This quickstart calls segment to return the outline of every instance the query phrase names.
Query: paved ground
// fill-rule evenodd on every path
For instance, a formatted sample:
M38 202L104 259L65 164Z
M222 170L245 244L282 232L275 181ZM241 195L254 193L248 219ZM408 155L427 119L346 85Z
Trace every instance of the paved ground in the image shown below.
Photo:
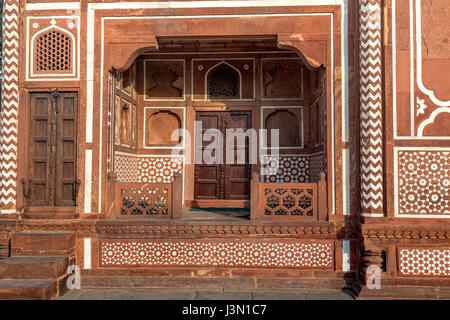
M329 290L325 291L320 290L304 291L283 291L265 290L243 291L221 291L193 290L182 289L178 290L160 289L106 289L102 290L98 289L74 289L61 298L63 300L352 300L352 296L340 291L333 291Z

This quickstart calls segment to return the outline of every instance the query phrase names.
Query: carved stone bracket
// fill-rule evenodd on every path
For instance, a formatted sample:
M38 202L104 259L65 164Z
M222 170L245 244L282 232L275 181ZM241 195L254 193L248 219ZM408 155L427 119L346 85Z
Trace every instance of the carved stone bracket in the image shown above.
M328 66L327 57L327 44L325 40L307 40L303 39L296 34L278 34L277 43L279 48L291 49L295 49L296 53L305 61L307 66L311 68L317 68L321 66Z
M134 39L133 37L119 37L108 43L107 47L110 53L104 56L109 58L106 65L107 69L114 68L117 70L122 71L127 70L136 57L145 52L158 50L159 46L157 40L155 36L148 36L146 39L142 37L138 37Z

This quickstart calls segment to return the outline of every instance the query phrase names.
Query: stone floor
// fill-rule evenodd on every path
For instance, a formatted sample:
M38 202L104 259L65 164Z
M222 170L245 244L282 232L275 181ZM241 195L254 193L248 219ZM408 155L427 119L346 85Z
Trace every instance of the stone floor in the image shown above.
M202 209L190 209L192 210L184 209L183 212L183 220L191 220L198 221L196 220L205 221L235 221L237 222L248 221L250 216L250 211L247 209L238 209L216 208L206 208Z
M335 290L291 291L262 290L244 291L223 291L193 290L184 289L182 290L164 289L74 289L61 298L63 300L353 300L351 296L341 291Z

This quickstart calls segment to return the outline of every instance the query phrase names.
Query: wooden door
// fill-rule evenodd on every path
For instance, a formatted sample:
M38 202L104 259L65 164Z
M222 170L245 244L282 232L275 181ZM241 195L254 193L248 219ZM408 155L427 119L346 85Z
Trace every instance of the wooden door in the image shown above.
M195 164L195 184L194 191L196 199L207 199L211 200L224 198L224 192L222 183L224 172L221 164ZM202 122L202 135L209 129L217 129L221 132L222 124L221 125L222 118L220 112L197 112L196 120ZM204 148L211 142L204 141L203 140L201 150L203 156ZM195 137L195 139L199 139L199 137Z
M225 148L230 141L226 141L224 145L225 149L224 154L224 159L227 159L227 157L234 158L233 163L224 165L225 175L224 173L225 199L230 200L245 200L249 199L251 168L249 161L249 138L245 138L245 142L235 138L233 144L233 148ZM250 112L242 111L223 112L223 122L226 129L243 130L244 132L251 127L251 116ZM239 161L238 154L241 154L244 158ZM227 152L233 150L233 154L228 156ZM242 160L246 161L242 164Z
M50 93L31 93L29 154L28 187L28 206L74 206L75 202L76 158L76 135L78 102L76 93L64 92L57 95Z
M55 205L60 206L71 206L75 205L74 200L74 188L76 164L76 138L77 98L77 93L63 93L58 96L57 101L56 149L55 197Z
M50 135L51 131L50 116L50 112L53 103L51 94L47 93L31 93L30 132L30 138L29 155L30 159L29 168L29 177L28 181L29 185L29 205L34 206L45 206L49 204L50 194L49 186L50 184Z
M227 152L226 129L241 129L244 131L251 127L251 112L247 111L230 111L228 112L197 112L196 120L202 122L202 134L208 129L216 129L220 131L223 137L222 152L222 163L206 164L195 164L195 181L194 192L196 200L245 200L249 199L250 191L250 166L248 157L249 151L249 142L247 138L242 145L236 138L233 149L234 155L234 163L226 164ZM245 152L245 160L243 164L237 163L237 152ZM205 147L211 143L209 140L202 143L202 155Z

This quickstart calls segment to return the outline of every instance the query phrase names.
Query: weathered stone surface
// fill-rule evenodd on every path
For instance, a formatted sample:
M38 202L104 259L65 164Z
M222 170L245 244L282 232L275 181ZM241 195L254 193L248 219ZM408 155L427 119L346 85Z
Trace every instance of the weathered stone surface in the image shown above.
M12 255L55 255L70 254L75 245L75 234L71 233L52 233L36 232L34 233L18 233L14 234L11 240Z
M64 256L61 257L57 256L21 256L19 257L10 257L0 261L0 279L56 279L66 272L68 264L68 258Z
M9 300L44 300L53 299L57 297L57 284L55 280L0 280L0 299Z
M254 279L248 278L204 277L205 278L191 277L142 277L138 276L134 277L125 276L107 277L95 276L97 277L82 277L81 282L82 288L128 288L132 287L137 288L184 288L207 289L218 289L222 288L229 289L236 289L243 290L256 287Z
M196 300L251 300L252 295L251 292L247 291L198 291L195 297Z

